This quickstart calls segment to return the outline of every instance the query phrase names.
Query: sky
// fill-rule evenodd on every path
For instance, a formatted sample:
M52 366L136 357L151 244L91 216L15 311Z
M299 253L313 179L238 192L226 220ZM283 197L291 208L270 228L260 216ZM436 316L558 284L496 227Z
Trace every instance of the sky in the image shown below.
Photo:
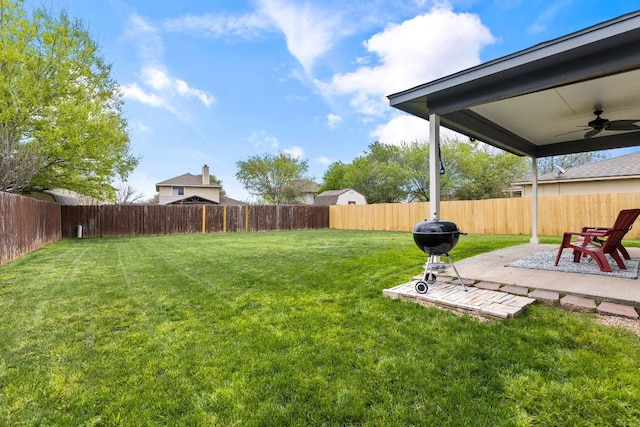
M54 11L65 10L71 17L79 18L100 47L103 58L112 65L111 75L119 84L124 102L123 113L129 124L132 151L141 161L126 182L147 198L154 196L156 183L187 173L200 174L205 163L222 183L228 197L243 201L255 201L236 179L237 163L253 157L283 152L308 162L308 175L319 184L331 162L350 163L376 141L391 144L428 140L428 122L391 108L386 96L518 51L639 9L640 0L457 0L443 1L413 0L27 0L27 4L42 5Z

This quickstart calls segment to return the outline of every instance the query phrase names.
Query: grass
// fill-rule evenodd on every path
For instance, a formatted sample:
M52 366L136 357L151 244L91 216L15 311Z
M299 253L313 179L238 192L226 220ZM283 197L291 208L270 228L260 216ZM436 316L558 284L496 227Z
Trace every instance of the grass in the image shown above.
M594 323L591 316L535 305L520 318L483 324L470 317L382 297L381 290L402 283L421 271L426 257L416 248L409 233L322 230L247 234L241 233L61 241L0 267L0 425L213 426L342 426L477 425L488 426L589 425L640 425L640 339L630 332ZM455 250L456 260L497 248L528 242L528 236L489 236L464 235Z

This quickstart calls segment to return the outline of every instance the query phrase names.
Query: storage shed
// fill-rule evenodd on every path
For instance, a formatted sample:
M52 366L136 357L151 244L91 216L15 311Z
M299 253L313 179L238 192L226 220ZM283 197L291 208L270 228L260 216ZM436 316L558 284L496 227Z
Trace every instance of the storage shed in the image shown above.
M313 205L365 205L367 204L365 196L355 190L348 188L350 189L330 190L320 193L316 198Z

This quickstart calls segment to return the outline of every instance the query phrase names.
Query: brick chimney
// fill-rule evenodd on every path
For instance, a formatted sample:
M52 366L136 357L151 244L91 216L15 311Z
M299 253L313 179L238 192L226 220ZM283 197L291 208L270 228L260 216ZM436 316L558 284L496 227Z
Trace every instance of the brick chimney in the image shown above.
M202 184L205 185L209 185L210 183L209 167L205 164L202 169Z

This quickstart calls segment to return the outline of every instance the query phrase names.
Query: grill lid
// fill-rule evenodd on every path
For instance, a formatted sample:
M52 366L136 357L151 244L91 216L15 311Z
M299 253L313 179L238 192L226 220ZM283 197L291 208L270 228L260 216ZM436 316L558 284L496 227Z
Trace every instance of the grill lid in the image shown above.
M432 220L433 221L426 220L419 223L414 227L413 234L414 240L416 244L421 250L430 255L440 255L447 254L457 245L460 234L465 234L460 232L456 224L450 221Z
M414 234L455 233L460 233L460 232L456 224L450 221L440 220L424 220L415 225L413 232Z

